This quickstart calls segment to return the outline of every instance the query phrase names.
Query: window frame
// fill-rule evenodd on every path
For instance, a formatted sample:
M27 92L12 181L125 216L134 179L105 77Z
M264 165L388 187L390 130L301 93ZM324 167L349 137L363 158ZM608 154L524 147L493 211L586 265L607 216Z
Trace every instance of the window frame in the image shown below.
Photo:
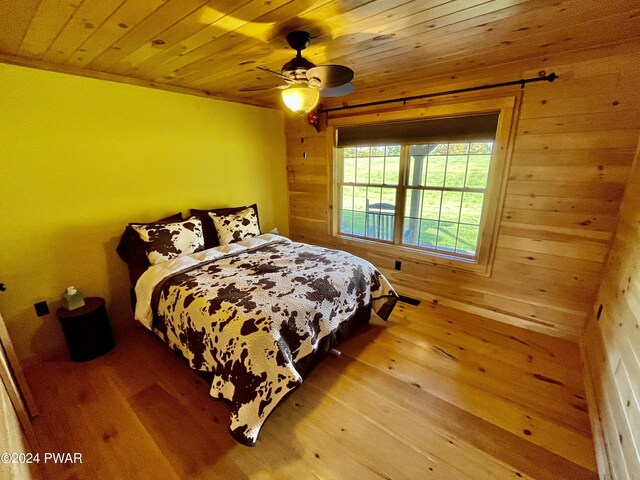
M331 176L330 180L331 216L329 224L329 234L334 240L343 245L366 249L370 252L418 262L451 267L483 275L490 275L506 188L507 175L515 132L514 124L516 109L519 105L518 96L508 96L464 102L408 108L374 113L352 114L330 118L328 122L329 159ZM499 117L489 170L485 197L483 205L476 253L475 257L459 256L446 252L436 252L421 247L356 236L340 232L340 217L342 209L341 187L343 175L342 168L343 164L342 149L336 148L337 130L341 127L379 123L470 115L488 112L499 112ZM400 178L396 193L398 198L401 189L405 191L410 187L407 183L409 154L400 155ZM396 218L393 239L402 238L403 218ZM404 214L405 205L397 203L396 216ZM404 145L400 148L407 150L410 146Z

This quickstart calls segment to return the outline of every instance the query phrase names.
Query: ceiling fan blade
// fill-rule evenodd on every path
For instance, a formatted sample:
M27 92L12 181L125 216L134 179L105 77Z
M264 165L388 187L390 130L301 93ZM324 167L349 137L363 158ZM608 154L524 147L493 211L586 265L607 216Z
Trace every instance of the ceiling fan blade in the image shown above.
M354 71L347 67L342 65L322 65L309 69L306 74L307 78L310 82L318 82L321 88L333 88L350 82L354 77Z
M329 88L325 88L320 91L320 97L325 98L338 97L347 95L353 92L355 88L354 83L349 82L342 85L335 87Z
M238 88L238 91L243 92L248 92L263 91L277 89L282 87L279 85L253 85L255 86L250 86Z
M291 78L279 72L274 71L266 67L260 65L255 67L258 69L267 72L282 78L289 81L291 80Z

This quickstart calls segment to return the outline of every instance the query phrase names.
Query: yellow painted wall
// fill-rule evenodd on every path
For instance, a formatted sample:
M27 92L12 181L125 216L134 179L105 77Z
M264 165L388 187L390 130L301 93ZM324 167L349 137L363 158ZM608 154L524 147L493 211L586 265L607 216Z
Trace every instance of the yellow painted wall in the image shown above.
M128 85L0 64L0 273L0 281L8 287L0 296L0 308L20 358L49 354L65 342L55 314L64 287L74 284L87 296L104 296L113 323L122 325L132 322L126 266L114 251L124 226L131 221L151 221L180 210L187 215L190 208L209 208L258 202L262 229L279 228L282 233L288 233L288 214L283 115L279 111ZM53 314L37 318L33 303L46 299Z

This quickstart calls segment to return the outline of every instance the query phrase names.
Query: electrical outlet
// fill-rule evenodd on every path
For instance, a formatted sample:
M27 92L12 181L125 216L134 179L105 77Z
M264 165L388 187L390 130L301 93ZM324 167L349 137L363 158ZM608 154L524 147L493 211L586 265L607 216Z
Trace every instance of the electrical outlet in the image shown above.
M48 305L46 301L43 301L39 302L34 304L34 305L37 316L40 317L44 316L49 314L50 312Z

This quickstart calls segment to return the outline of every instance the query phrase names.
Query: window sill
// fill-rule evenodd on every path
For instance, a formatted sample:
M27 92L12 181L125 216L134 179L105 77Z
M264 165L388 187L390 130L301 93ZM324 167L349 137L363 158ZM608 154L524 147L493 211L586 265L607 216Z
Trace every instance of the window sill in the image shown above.
M370 252L391 257L395 260L408 260L425 265L429 265L451 269L460 270L484 276L490 276L491 272L489 263L481 263L475 262L471 259L449 256L445 254L439 255L435 255L423 250L418 249L403 245L398 245L390 243L384 243L342 234L334 234L333 237L337 243L355 248L364 249Z

